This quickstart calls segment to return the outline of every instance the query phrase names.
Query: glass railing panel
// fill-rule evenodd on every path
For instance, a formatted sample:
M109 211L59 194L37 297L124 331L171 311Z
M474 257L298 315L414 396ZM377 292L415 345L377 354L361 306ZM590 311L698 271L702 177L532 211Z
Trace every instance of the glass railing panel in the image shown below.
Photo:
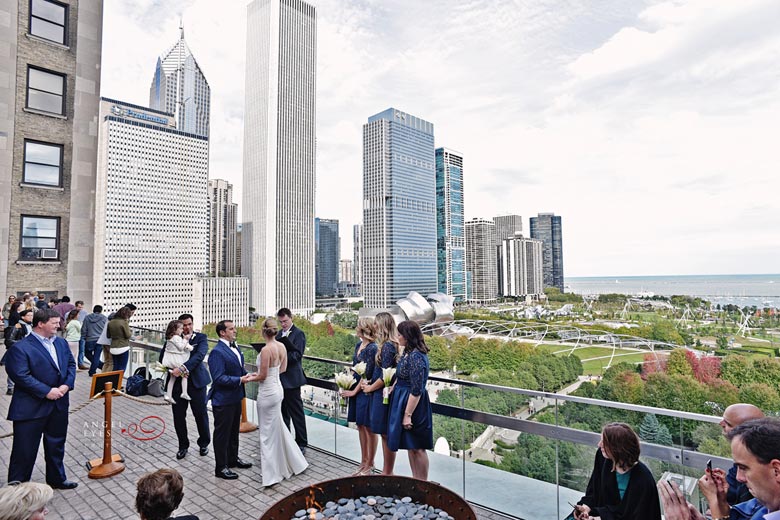
M307 432L309 444L360 464L360 450L356 428L347 424L348 402L345 398L343 404L338 394L334 380L336 374L342 372L348 365L329 360L305 359L303 363L304 372L309 377L313 384L305 385L301 388L305 412L307 416Z

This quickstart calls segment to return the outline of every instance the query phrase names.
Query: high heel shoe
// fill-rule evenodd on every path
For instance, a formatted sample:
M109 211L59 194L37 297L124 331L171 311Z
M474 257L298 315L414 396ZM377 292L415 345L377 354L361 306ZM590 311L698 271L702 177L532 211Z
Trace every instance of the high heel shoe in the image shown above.
M373 466L369 466L369 467L363 470L358 473L358 476L365 476L373 474L374 468Z
M356 471L351 474L351 476L359 476L363 474L364 469L361 465Z

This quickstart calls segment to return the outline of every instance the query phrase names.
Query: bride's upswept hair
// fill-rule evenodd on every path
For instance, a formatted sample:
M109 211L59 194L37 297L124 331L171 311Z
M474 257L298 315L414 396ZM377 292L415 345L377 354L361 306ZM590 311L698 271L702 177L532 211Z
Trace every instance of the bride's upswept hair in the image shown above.
M279 328L278 322L273 318L267 318L262 325L262 333L265 338L271 338L275 337L278 332Z

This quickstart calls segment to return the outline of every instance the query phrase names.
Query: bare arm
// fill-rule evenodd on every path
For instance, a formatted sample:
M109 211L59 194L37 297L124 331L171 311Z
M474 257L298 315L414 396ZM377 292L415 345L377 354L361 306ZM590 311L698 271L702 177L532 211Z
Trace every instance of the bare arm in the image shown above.
M279 373L283 373L287 370L288 360L287 352L283 345L278 349L281 361L280 362Z
M258 369L258 374L256 379L259 381L263 381L267 378L270 361L272 354L271 350L267 346L261 350L260 363Z

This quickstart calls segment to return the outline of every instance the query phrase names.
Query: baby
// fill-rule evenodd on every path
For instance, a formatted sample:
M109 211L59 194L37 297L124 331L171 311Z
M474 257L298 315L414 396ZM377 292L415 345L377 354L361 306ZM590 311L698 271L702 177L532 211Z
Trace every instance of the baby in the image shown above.
M183 329L183 323L178 320L173 320L169 324L166 330L166 335L165 352L163 358L163 365L170 369L181 367L189 358L193 347L182 337ZM171 373L166 387L164 399L175 404L172 397L175 376ZM181 387L181 398L188 400L191 399L187 392L187 378L182 376Z

